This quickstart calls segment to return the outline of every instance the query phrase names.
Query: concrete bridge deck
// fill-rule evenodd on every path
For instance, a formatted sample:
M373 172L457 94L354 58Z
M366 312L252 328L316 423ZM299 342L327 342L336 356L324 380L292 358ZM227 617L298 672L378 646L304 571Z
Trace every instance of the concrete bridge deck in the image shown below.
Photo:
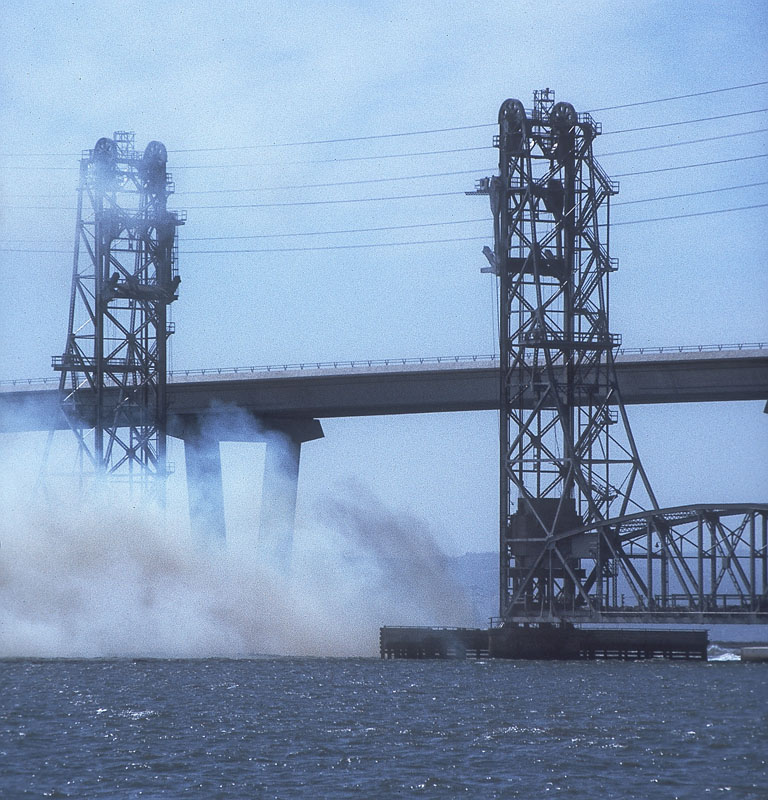
M242 368L226 370L176 371L170 377L168 392L170 414L188 416L234 407L248 411L256 417L300 419L344 417L369 415L484 410L499 408L498 361L479 357L461 360L447 359L422 361L356 362L347 365L295 368ZM761 400L768 399L768 348L755 347L750 349L733 349L625 354L616 357L616 368L623 399L628 404ZM55 420L56 427L68 427L59 414L55 378L45 382L17 381L0 383L0 432L47 430Z

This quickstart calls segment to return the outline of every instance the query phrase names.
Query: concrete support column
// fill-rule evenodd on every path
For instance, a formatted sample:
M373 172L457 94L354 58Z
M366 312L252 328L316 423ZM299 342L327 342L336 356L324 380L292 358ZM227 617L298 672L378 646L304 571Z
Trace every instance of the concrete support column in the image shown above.
M292 555L301 448L302 443L323 437L323 432L319 420L294 420L262 419L266 449L258 545L259 551L265 562L281 573L286 574L290 569Z
M184 439L188 498L191 529L200 542L223 546L226 536L221 458L218 439L206 432L206 425L199 415L185 415L180 430L173 431Z
M280 572L286 572L290 569L293 541L301 447L301 442L289 437L273 437L267 439L263 482L258 544L258 549L264 560Z

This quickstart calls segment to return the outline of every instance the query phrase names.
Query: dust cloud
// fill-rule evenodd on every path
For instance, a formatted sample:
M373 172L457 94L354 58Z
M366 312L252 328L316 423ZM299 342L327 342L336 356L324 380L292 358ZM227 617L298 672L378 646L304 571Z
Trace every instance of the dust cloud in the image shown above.
M351 484L316 504L311 519L297 522L291 570L280 575L259 556L255 528L223 548L208 548L190 534L188 521L137 508L117 495L83 500L71 489L58 493L56 500L33 499L28 486L18 487L6 457L2 471L3 511L0 521L0 657L239 657L261 654L335 656L377 656L379 626L403 624L465 625L471 621L470 603L454 578L431 529L422 521L388 511L369 490Z

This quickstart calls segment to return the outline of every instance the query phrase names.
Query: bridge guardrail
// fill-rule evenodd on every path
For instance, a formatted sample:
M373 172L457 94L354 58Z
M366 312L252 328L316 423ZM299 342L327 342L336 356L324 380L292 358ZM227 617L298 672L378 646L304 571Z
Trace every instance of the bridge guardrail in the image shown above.
M347 369L381 366L404 366L422 364L469 363L479 361L496 361L499 357L497 353L484 355L468 355L375 359L360 359L345 361L313 362L302 362L266 365L256 365L241 367L223 367L169 370L168 375L171 379L176 376L198 376L230 374L273 373L296 371ZM768 350L768 342L701 345L630 347L617 347L614 352L619 355L643 355L726 351L735 350ZM18 386L47 384L58 385L59 376L50 377L0 380L0 386Z

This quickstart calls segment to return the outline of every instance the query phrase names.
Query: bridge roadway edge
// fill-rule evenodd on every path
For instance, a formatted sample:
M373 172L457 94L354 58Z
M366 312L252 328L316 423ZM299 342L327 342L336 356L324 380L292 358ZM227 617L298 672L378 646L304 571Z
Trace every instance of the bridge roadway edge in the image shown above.
M210 374L175 373L168 385L169 414L228 414L237 407L261 418L311 419L376 415L488 410L499 408L498 362L472 361L360 367L251 372L242 370ZM647 404L768 400L768 351L760 349L617 357L616 370L625 404ZM58 412L57 390L42 384L16 382L0 386L0 433L50 429L53 419L57 428L68 427Z

